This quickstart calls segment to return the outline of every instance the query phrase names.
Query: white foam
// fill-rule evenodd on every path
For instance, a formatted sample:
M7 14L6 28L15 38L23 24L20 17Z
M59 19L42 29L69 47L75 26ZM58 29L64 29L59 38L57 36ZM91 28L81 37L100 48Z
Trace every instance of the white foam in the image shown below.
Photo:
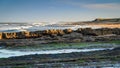
M21 24L17 25L19 24L10 24L4 25L6 24L0 24L1 28L0 26L0 32L15 32L24 31L25 29L29 29L31 26L32 28L32 26L28 24L29 25Z
M36 51L17 51L4 49L0 49L0 58L6 58L14 56L20 56L34 54L56 54L65 53L78 52L84 52L95 51L109 49L114 49L112 48L98 48L96 49L66 49L52 50L46 50L42 51L44 50Z
M46 25L42 23L33 23L31 24L0 24L0 32L12 32L16 31L14 32L18 31L16 32L20 31L29 30L30 31L41 30L54 29L67 29L72 28L70 29L77 30L79 28L89 28L89 27L94 29L99 28L100 28L102 27L98 27L89 25L62 25L58 24L50 25L52 24Z

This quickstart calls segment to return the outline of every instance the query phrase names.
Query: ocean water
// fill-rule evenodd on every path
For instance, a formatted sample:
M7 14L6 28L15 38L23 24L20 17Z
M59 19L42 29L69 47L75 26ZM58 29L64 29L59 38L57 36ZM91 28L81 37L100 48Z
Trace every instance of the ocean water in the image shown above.
M97 27L93 26L95 27L88 25L90 26L86 25L66 25L54 24L50 25L52 24L47 24L47 25L40 23L31 23L33 24L27 23L13 23L5 24L7 23L3 24L5 23L0 23L0 32L14 32L27 31L33 31L40 30L53 29L66 29L70 28L74 30L78 29L79 28L88 28L86 27L90 28L89 27L94 29L96 28L100 28L102 27Z
M25 55L38 54L55 54L66 53L79 52L83 52L96 51L101 50L112 49L114 48L93 48L91 49L64 49L50 50L46 50L32 51L27 51L26 49L26 51L12 50L4 49L0 49L0 58L6 58L14 56L21 56Z

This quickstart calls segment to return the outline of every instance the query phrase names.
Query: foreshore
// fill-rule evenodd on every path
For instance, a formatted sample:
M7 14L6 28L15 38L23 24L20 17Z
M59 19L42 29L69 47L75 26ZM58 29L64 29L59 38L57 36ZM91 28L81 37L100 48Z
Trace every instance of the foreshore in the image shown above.
M14 52L15 50L19 51L19 47L22 47L21 50L24 50L25 47L26 49L25 48L26 53L28 48L32 49L37 50L37 48L40 50L56 50L65 48L65 49L69 48L68 49L72 48L75 49L82 49L87 48L85 49L96 48L107 48L109 49L103 50L94 51L82 52L72 52L68 53L44 54L29 54L21 56L14 56L7 58L0 58L0 67L24 67L22 68L29 67L38 67L42 68L46 67L50 68L51 67L55 68L58 67L67 67L65 66L71 67L70 65L74 66L75 67L86 67L84 66L93 67L108 67L106 66L114 67L118 67L116 66L111 66L113 65L120 64L120 42L120 28L101 28L97 29L85 28L80 28L76 30L69 29L61 30L49 29L51 30L38 31L28 32L30 31L25 32L21 32L5 33L1 33L0 46L4 48L9 51L9 49L13 50ZM109 45L106 45L106 41L107 43ZM88 45L92 45L93 46L88 46ZM86 42L87 44L87 45L85 44ZM13 51L12 53L14 54ZM112 50L111 48L112 46ZM1 53L3 53L2 51ZM104 61L104 65L103 63ZM94 46L95 45L97 46ZM107 64L109 65L106 65ZM90 66L91 65L93 66Z

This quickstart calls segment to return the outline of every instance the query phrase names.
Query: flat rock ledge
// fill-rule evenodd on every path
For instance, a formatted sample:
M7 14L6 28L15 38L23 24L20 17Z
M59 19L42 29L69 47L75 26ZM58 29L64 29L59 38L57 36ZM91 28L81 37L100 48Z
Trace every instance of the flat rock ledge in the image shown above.
M84 28L79 28L76 30L68 29L62 30L56 29L58 30L54 29L47 30L41 31L32 31L16 32L9 33L3 32L0 33L0 46L18 46L33 45L45 44L52 43L72 43L87 42L92 42L105 41L120 40L120 28L102 28L98 29Z

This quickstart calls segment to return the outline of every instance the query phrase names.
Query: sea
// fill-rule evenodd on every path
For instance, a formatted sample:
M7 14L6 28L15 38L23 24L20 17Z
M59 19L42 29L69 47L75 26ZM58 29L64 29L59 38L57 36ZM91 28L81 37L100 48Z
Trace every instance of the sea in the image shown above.
M57 24L51 24L37 23L0 23L0 32L14 32L27 31L36 31L41 30L54 29L70 29L68 28L75 30L77 30L79 28L91 28L96 29L97 28L101 28L101 27L89 25L71 25Z

